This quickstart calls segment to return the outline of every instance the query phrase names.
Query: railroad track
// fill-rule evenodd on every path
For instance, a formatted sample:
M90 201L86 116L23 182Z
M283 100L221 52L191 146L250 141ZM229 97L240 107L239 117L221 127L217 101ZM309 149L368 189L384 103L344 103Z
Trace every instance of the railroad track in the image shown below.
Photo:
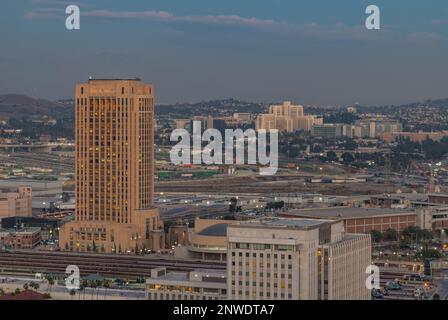
M192 260L181 260L157 258L150 258L142 256L109 255L51 252L14 251L16 252L0 252L0 273L16 272L18 271L26 273L64 273L68 265L75 265L79 267L81 276L92 274L100 274L106 276L115 276L131 278L146 277L150 277L151 269L159 267L165 267L169 270L176 271L191 271L197 269L226 270L225 262L220 262Z

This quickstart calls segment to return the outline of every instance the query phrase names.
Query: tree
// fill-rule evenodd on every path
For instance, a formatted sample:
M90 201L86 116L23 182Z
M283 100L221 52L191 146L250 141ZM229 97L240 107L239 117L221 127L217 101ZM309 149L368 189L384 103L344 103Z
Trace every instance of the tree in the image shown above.
M377 243L382 241L383 239L383 235L380 231L374 230L372 230L371 233L372 240Z
M424 229L423 230L419 230L419 235L418 235L420 239L426 240L430 240L434 238L434 232L432 230Z
M165 221L164 224L164 229L165 233L168 233L170 227L174 224L173 221Z
M30 289L29 288L29 284L27 283L26 283L23 285L23 289L26 290Z
M73 299L73 298L76 294L76 292L73 288L72 290L70 290L69 294L70 294L72 301Z
M103 279L103 284L102 284L105 289L104 294L104 299L106 299L107 291L109 287L110 289L110 280L106 279Z
M97 282L94 280L90 281L89 282L89 287L92 288L91 300L93 300L94 295L95 291L95 290L97 287Z
M96 289L97 287L96 292L96 298L98 301L99 289L102 285L102 280L98 279L96 281Z
M338 112L324 115L324 123L338 123L351 124L360 118L355 114L350 112L344 111L340 111Z
M326 155L327 161L332 162L337 160L337 156L335 152L333 151L328 151Z
M52 276L48 275L47 274L46 279L48 282L48 291L51 292L52 287L55 283L55 282Z
M78 299L81 300L81 292L83 292L83 297L84 299L85 287L84 282L83 280L80 284L78 291L78 295L79 295Z
M394 229L388 229L383 233L384 241L397 241L398 239L398 232Z
M436 258L437 259L442 257L442 253L439 251L435 249L429 248L424 248L424 249L419 251L415 254L415 258L420 261L428 259L432 259Z
M356 150L358 148L358 144L352 139L346 139L340 144L340 148L341 147L346 150Z
M62 201L64 202L68 202L70 200L70 196L68 192L63 192L62 195Z
M404 239L404 241L409 243L417 240L418 238L418 236L421 230L418 227L414 226L408 226L402 230L401 234Z
M43 299L48 300L52 298L50 294L48 293L44 293L43 295Z
M266 206L266 209L280 209L284 207L284 201L277 201L275 202L268 202Z
M80 290L84 291L83 292L83 301L85 298L86 288L89 286L89 282L87 280L83 279L81 282L80 286Z
M38 290L40 286L38 283L34 282L30 282L29 287L33 288L34 290Z
M351 153L347 152L346 152L344 153L343 153L341 157L343 161L345 164L349 164L353 163L355 159L353 155Z
M229 208L229 212L231 213L235 213L237 210L238 199L234 197L233 196L230 200Z

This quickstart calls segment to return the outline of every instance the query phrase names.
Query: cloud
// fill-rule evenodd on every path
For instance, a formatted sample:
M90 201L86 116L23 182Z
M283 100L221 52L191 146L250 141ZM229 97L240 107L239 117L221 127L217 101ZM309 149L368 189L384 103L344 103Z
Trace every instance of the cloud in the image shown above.
M412 44L421 45L429 45L444 42L447 40L444 36L439 34L427 32L413 32L415 33L408 34L406 38L406 41Z
M95 8L95 5L87 3L82 1L68 0L28 0L31 5L37 8L39 8L34 11L29 12L24 16L38 17L42 19L51 18L57 18L57 15L53 16L46 16L42 14L39 10L48 10L46 11L54 10L65 11L65 8L70 5L76 5L81 8L91 8L91 9Z
M384 29L380 31L369 31L362 25L351 26L340 23L333 25L324 25L312 22L308 23L295 24L269 19L263 19L255 17L245 17L238 15L178 15L165 11L123 11L101 10L90 10L86 11L81 9L81 17L116 20L120 19L133 20L141 20L153 22L172 23L183 23L213 25L242 26L262 29L266 31L275 33L278 37L288 38L293 40L306 38L310 38L320 40L362 41L364 41L384 38L388 34L388 30ZM53 19L65 17L65 11L58 9L37 9L25 14L25 19ZM35 0L38 1L48 1L46 0Z
M164 11L145 11L139 12L127 11L117 12L119 11L99 10L91 11L84 14L86 16L94 17L126 19L141 19L154 21L171 22L183 22L200 23L221 24L238 25L261 26L269 26L274 24L274 20L264 19L260 19L252 17L248 18L237 15L219 15L189 16L188 15L180 16Z
M275 24L274 20L266 19L260 19L253 17L242 17L238 15L186 15L182 16L173 14L165 11L143 11L139 12L135 11L121 11L99 10L81 12L81 16L96 18L119 19L139 19L151 21L170 22L192 23L217 24L251 26L271 26ZM24 18L31 19L43 19L58 18L65 13L55 9L38 9L26 13Z
M30 11L24 14L25 19L32 20L52 19L63 18L63 14L65 14L65 10L61 11L60 9L52 8L44 8L40 9L35 9L34 11Z
M328 40L356 40L361 41L373 39L374 37L379 35L379 32L375 32L369 31L363 26L349 26L342 23L338 23L334 25L327 26L316 23L307 23L300 26L296 26L296 32L300 34L305 37L321 39ZM383 36L386 31L387 30L383 30Z
M448 24L448 20L446 19L434 19L430 22L434 25L441 25Z
M315 23L302 24L298 25L269 19L262 19L254 17L243 17L239 15L178 15L165 11L125 11L95 10L85 11L81 10L81 17L111 19L124 19L131 20L135 19L155 22L172 23L190 23L214 25L243 26L262 28L270 30L287 37L308 37L321 39L358 40L364 39L369 36L361 26L348 26L341 23L334 25L326 26ZM64 17L64 12L58 9L38 9L25 14L25 18L30 19L52 19Z

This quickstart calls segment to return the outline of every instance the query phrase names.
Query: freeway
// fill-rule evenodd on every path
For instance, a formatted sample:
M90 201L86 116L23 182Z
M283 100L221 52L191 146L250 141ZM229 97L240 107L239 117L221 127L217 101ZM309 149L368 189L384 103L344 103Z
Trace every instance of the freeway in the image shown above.
M39 284L39 288L37 291L41 293L50 293L52 298L58 300L66 300L70 299L81 300L121 300L125 299L130 300L145 300L145 294L144 287L131 289L124 287L116 287L112 286L108 288L100 287L93 288L87 287L82 290L76 292L74 296L69 295L70 291L71 290L67 289L63 281L57 282L53 285L49 285L48 281L44 280L37 280L30 277L26 278L22 277L0 277L0 287L7 293L13 292L17 289L23 290L23 286L32 282Z
M441 300L448 300L448 281L447 279L444 279L436 281L437 285L437 292L439 295Z

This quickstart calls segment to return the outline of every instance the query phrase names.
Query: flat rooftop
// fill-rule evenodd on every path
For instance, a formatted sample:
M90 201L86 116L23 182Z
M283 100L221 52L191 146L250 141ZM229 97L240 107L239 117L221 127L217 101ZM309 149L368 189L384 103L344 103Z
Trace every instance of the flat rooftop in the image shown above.
M15 234L20 233L34 233L42 231L40 227L26 227L28 228L17 229L19 230L15 229L0 228L0 232L5 233L11 233Z
M346 207L333 207L329 208L303 209L290 210L280 214L282 215L302 217L323 219L346 218L371 217L389 215L402 215L415 213L414 209L408 208L404 209L400 208L397 209L393 208L368 208Z
M437 197L448 197L448 194L446 193L429 193L428 196Z
M93 78L89 78L89 82L92 81L141 81L141 79L137 77L135 78L95 78L91 77Z
M324 224L333 223L336 221L332 220L314 219L296 218L282 218L277 217L275 218L265 218L252 220L248 220L240 223L229 225L228 228L235 227L253 227L286 228L301 229L305 230L318 228Z
M396 193L392 194L380 194L368 196L372 198L383 199L400 200L404 199L408 200L413 201L423 202L428 201L428 194L416 193Z
M190 274L194 274L196 273L205 276L207 275L214 278L215 277L227 277L227 272L225 271L214 270L208 269L197 269L199 270L187 271L170 271L165 273L165 274L158 277L152 278L147 278L147 280L155 280L178 281L191 281L190 278Z

